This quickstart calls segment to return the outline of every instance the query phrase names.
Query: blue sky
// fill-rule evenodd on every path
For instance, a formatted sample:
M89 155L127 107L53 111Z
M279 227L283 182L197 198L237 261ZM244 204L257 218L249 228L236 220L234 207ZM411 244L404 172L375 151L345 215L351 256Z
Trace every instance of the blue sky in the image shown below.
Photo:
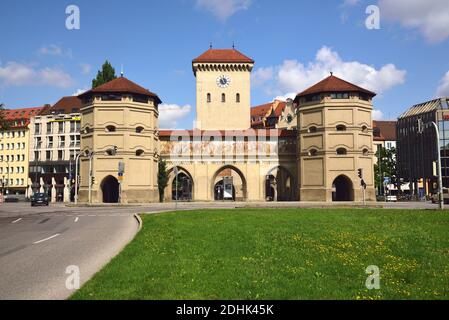
M161 108L161 127L192 128L195 109L195 81L191 68L191 60L206 50L211 42L215 48L228 48L234 42L237 49L256 60L252 82L252 106L265 103L277 97L288 97L320 80L332 71L338 76L380 93L375 100L376 118L393 119L411 105L442 95L449 96L449 0L328 0L324 1L270 0L177 0L155 1L134 0L124 1L85 1L79 0L65 1L43 0L38 1L2 0L0 4L0 100L9 108L29 107L55 103L60 97L87 89L100 66L107 59L112 62L118 74L123 63L126 77L158 94L166 105ZM65 26L67 5L76 4L80 10L80 30L68 30ZM376 5L380 10L380 30L370 30L364 25L368 15L365 11L368 5Z

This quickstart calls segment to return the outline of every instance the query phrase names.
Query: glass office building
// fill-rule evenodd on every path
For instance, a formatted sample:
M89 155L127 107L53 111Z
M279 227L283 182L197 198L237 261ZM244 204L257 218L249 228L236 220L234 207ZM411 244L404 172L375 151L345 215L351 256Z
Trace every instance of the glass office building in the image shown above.
M441 150L443 185L445 187L449 187L449 98L442 98L433 100L413 106L405 112L398 118L397 127L397 153L398 175L406 182L411 182L411 187L415 195L422 195L436 192L437 186L437 177L434 175L433 164L437 159L437 152L436 135L434 127L429 125L432 122L437 122L439 130ZM418 133L418 120L421 119L425 128L422 133Z

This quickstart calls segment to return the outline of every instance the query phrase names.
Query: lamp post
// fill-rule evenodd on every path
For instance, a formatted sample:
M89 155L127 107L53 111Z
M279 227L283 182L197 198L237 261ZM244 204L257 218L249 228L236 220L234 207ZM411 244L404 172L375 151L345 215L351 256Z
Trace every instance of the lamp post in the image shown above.
M104 151L95 152L93 151L89 152L87 149L84 156L90 158L89 159L89 175L88 182L89 186L88 197L88 202L91 203L92 181L92 160L95 154L97 154ZM81 156L83 156L81 152L76 156L75 161L75 204L79 203L78 202L78 172L79 160ZM106 150L106 152L113 156L116 155L118 148L119 147L115 146L114 147Z
M425 129L431 126L435 129L437 144L437 154L438 172L437 170L438 176L438 189L439 197L438 195L439 203L439 209L442 210L444 209L443 187L442 182L442 178L441 157L441 153L440 138L438 125L433 121L428 123L423 123L422 119L418 119L418 133L422 134L424 130Z

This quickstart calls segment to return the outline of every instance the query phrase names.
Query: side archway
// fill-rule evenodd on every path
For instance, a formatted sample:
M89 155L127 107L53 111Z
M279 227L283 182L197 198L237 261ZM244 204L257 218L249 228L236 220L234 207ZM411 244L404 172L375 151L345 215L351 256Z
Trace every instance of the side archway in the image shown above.
M102 197L103 204L104 203L118 203L119 201L119 184L118 180L114 177L110 175L106 177L105 177L101 183Z
M194 181L192 176L188 170L182 167L178 167L178 178L176 182L176 176L174 172L174 167L168 170L169 180L166 188L164 197L166 201L176 201L174 200L183 201L192 201L194 198Z
M339 175L341 176L336 177L332 185L332 201L354 201L354 193L353 184L351 180L351 179L344 175Z
M265 199L268 201L293 201L293 187L294 189L293 180L293 175L285 167L281 166L277 166L269 171L266 176L265 185Z

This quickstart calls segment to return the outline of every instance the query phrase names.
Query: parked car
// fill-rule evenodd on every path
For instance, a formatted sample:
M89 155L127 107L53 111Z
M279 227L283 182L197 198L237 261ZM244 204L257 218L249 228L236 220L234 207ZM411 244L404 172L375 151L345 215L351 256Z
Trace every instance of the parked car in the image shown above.
M47 195L44 193L37 193L32 196L31 197L31 206L40 205L44 205L48 206L49 204L49 200L48 195Z
M395 195L387 195L386 197L386 201L389 202L397 202L397 196Z
M4 197L4 201L5 203L9 202L7 203L14 202L19 202L19 198L13 195L5 195Z

